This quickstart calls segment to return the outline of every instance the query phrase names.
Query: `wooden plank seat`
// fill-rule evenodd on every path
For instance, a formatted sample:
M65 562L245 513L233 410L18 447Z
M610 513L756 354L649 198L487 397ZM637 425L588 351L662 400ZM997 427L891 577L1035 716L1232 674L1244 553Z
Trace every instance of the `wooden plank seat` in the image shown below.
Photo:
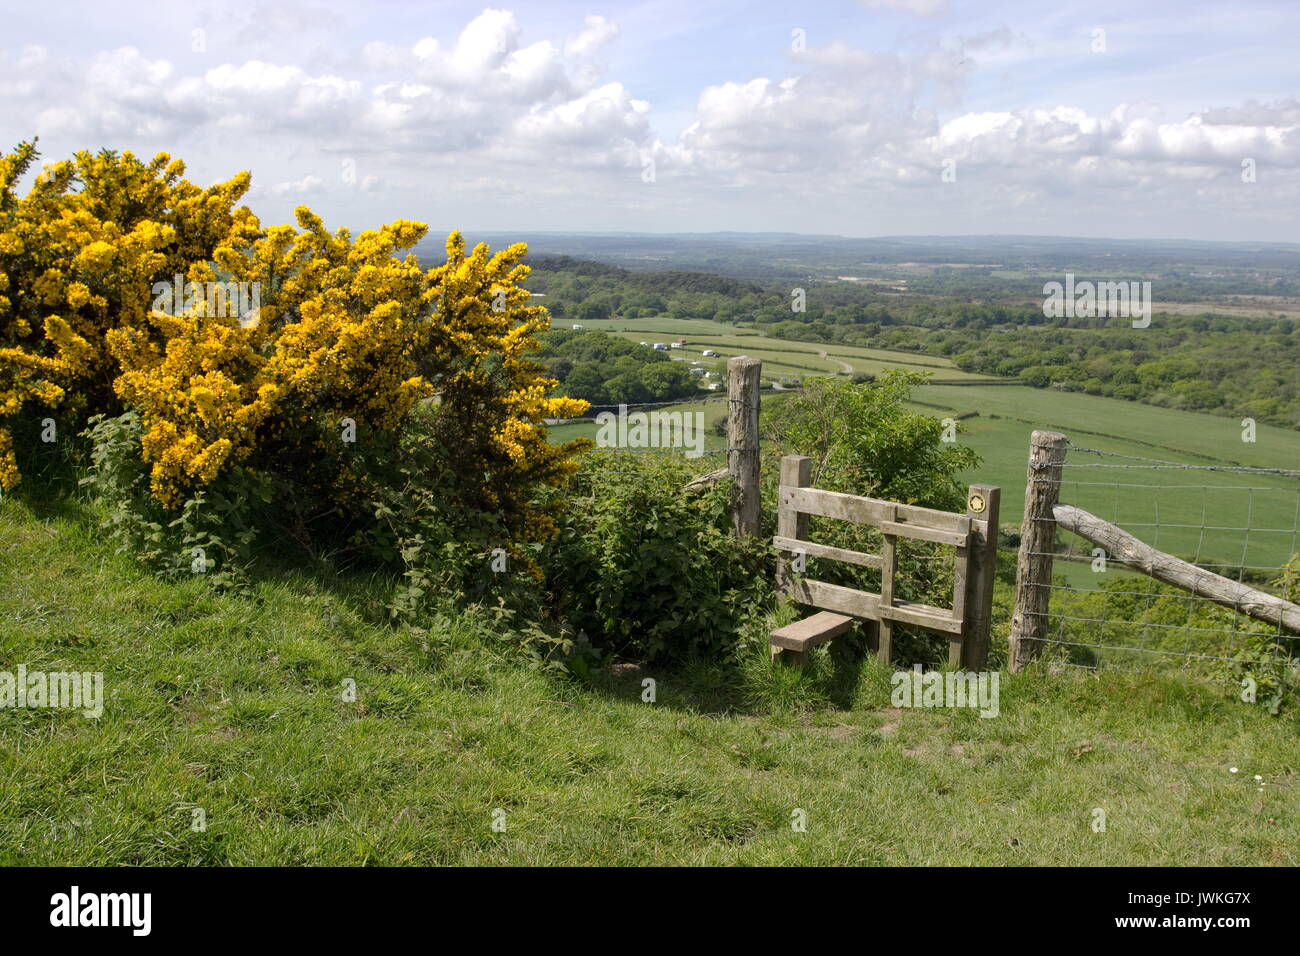
M806 661L809 650L847 631L854 622L854 618L828 611L822 611L771 632L769 640L774 658L779 656L784 660L799 663Z

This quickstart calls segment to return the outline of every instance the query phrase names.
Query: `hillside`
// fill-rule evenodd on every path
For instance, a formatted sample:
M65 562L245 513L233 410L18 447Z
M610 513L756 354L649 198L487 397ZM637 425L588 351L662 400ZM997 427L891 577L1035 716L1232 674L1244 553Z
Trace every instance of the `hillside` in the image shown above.
M260 581L249 596L213 595L202 581L161 582L103 544L91 511L69 500L37 503L10 497L0 504L0 648L5 658L104 672L112 705L98 722L68 711L0 711L0 863L113 865L728 864L1297 865L1300 861L1300 751L1293 714L1275 719L1204 684L1120 674L1004 675L999 720L983 720L972 712L890 707L889 667L823 659L810 675L770 667L759 644L740 669L602 670L585 678L545 676L504 655L499 626L486 616L436 620L426 630L375 623L381 590L363 579L317 578L292 569ZM644 678L658 679L657 703L642 702ZM806 833L790 828L795 809L807 811ZM340 700L345 678L356 683L356 702ZM1098 807L1107 811L1106 833L1090 827ZM506 811L504 833L490 826L497 809ZM194 830L195 810L203 810L206 830Z

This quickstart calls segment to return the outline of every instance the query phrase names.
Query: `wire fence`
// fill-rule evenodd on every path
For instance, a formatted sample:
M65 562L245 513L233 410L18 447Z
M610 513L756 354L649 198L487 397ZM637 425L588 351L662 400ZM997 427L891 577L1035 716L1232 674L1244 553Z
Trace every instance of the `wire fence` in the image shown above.
M1058 500L1083 510L1131 534L1149 546L1216 575L1296 603L1300 589L1300 470L1217 463L1197 464L1128 455L1068 444L1060 465L1060 477L1033 477L1033 481L1058 482ZM1058 538L1051 554L1028 553L1054 559L1052 583L1028 581L1026 585L1051 591L1042 616L1048 620L1039 640L1056 664L1087 669L1150 670L1177 669L1208 680L1239 682L1244 674L1295 677L1300 666L1300 635L1250 617L1193 587L1189 591L1153 579L1123 565L1092 542L1058 529ZM1029 520L1054 521L1049 515Z

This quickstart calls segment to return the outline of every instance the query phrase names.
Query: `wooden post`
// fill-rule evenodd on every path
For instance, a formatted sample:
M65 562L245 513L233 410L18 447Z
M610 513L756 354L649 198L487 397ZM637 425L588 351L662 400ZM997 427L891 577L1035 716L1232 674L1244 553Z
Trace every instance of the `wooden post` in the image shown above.
M998 524L1000 508L1000 487L981 484L969 486L967 514L973 521L971 542L968 547L967 578L966 582L955 582L955 592L959 593L964 584L966 596L963 611L965 625L958 650L959 660L950 663L960 663L967 671L982 671L986 665L989 646L992 595L996 569ZM975 521L986 521L987 532L980 534Z
M810 485L812 458L788 454L781 459L778 498L777 535L787 538L806 540L808 535L809 515L795 510L790 500L792 490ZM795 573L785 552L779 551L777 563L777 588L779 594L788 594ZM801 664L806 662L807 653L787 650L772 646L772 658L780 658L783 662Z
M808 539L809 515L795 510L791 502L793 489L810 486L812 458L789 454L781 459L778 498L777 535L802 541ZM777 582L778 590L784 593L792 582L793 576L789 559L783 551L778 551Z
M894 579L897 572L897 535L883 532L881 586L881 595L879 605L881 609L892 608L894 603ZM893 621L882 614L875 634L877 655L880 661L886 664L891 663ZM897 519L897 507L889 502L885 516L886 521L893 524Z
M1032 434L1025 497L1025 507L1018 558L1015 604L1010 635L1009 668L1013 673L1037 656L1048 627L1047 613L1050 605L1050 590L1056 530L1053 508L1058 501L1062 471L1068 442L1065 436L1051 431L1035 430Z
M758 427L761 360L738 355L728 360L728 470L733 480L732 493L733 527L737 537L756 537L760 534L759 443Z

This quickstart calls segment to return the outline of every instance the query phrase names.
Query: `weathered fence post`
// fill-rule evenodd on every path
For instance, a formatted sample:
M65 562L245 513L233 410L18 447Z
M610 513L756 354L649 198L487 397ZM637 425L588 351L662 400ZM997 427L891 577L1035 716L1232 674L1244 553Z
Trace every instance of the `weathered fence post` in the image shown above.
M728 360L728 470L733 480L732 491L733 528L738 537L756 537L760 534L759 453L759 434L758 427L761 360L738 355Z
M1051 431L1035 430L1032 434L1025 497L1025 506L1018 558L1015 604L1010 632L1009 669L1014 672L1037 656L1048 627L1047 615L1050 604L1050 590L1056 530L1053 508L1058 502L1062 469L1065 460L1067 437Z
M969 546L964 611L965 624L959 649L960 664L968 670L981 672L985 667L989 647L991 602L997 562L997 547L1000 506L1000 488L983 484L969 486L967 516L976 521L987 521L987 532L981 536L973 529ZM961 595L963 582L957 582L956 592Z
M808 538L809 514L796 511L790 500L793 490L810 485L812 459L805 456L787 455L781 458L778 497L777 534L783 537L802 541ZM788 594L793 583L795 573L790 559L785 551L778 551L776 579L778 594ZM785 662L807 662L807 653L786 650L773 646L771 652L774 659L778 658Z
M878 659L885 664L892 663L892 646L893 620L885 616L894 604L894 579L897 573L897 535L882 532L881 567L881 585L879 607L882 615L875 633L875 649ZM891 502L886 504L884 519L891 524L897 519L897 505Z

